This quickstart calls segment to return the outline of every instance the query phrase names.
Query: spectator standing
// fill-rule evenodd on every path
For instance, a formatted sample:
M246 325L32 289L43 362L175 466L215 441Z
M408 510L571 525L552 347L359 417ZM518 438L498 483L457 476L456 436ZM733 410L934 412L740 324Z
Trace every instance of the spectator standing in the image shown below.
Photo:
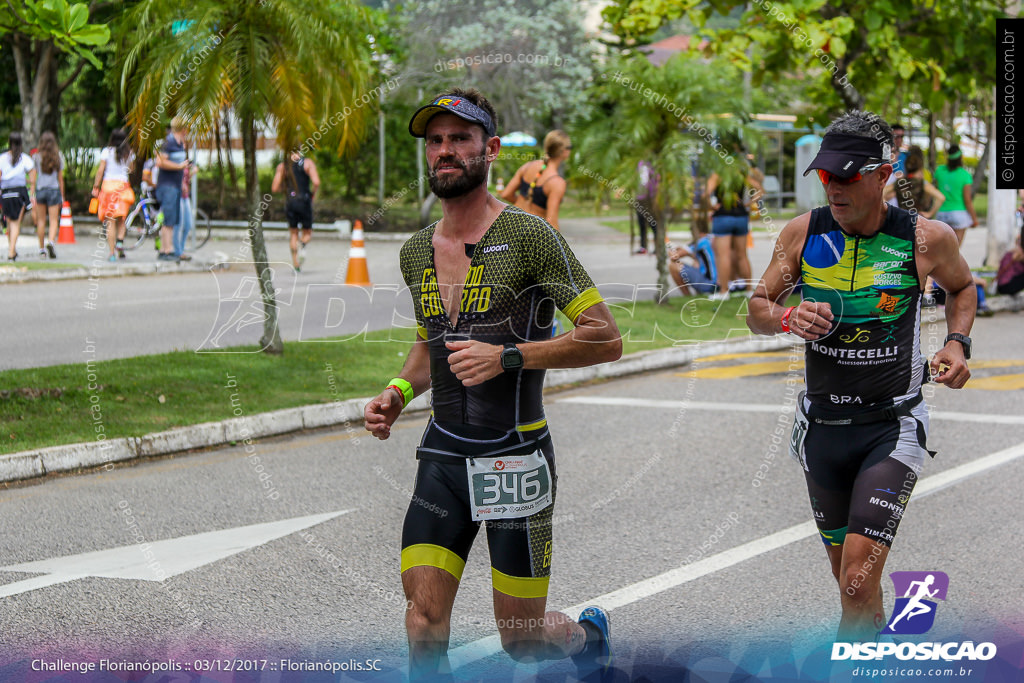
M176 249L175 233L178 232L181 220L181 197L184 167L188 164L185 149L187 131L183 121L179 116L171 120L171 129L156 155L154 164L159 170L154 193L164 215L164 222L161 228L161 249L157 260L170 261L177 261L181 254Z
M654 209L660 177L656 172L654 168L647 160L638 162L638 169L639 189L636 196L638 204L636 208L640 245L636 252L638 254L648 254L648 248L647 233L649 228L653 240L656 236L656 223L654 217Z
M973 228L979 224L972 197L973 179L971 175L963 166L962 152L958 145L951 145L947 151L947 162L937 168L934 175L937 188L946 197L935 218L949 225L956 232L959 243L963 243L967 228Z
M65 164L63 156L60 152L55 134L47 130L41 136L38 150L33 159L37 176L35 210L35 217L41 258L57 259L54 243L58 235L60 212L63 200L66 195L63 171ZM47 236L47 220L49 228Z
M149 158L144 162L141 176L140 187L141 191L144 196L150 195L155 189L154 171L155 165L155 161L153 158Z
M180 203L180 219L178 228L174 233L174 252L180 261L186 261L191 260L191 256L185 253L185 245L189 234L193 227L193 212L191 194L191 182L193 171L193 167L189 162L182 170L181 198ZM186 148L186 159L188 153Z
M902 173L906 173L905 164L909 154L908 150L904 148L906 135L905 128L902 124L897 123L892 128L893 132L894 172Z
M305 157L297 150L289 154L290 163L281 162L276 168L271 189L274 193L285 192L285 214L289 226L290 248L294 269L301 272L301 266L305 259L305 247L312 239L313 209L313 202L320 186L320 180L315 162L310 158ZM300 226L302 230L301 241L299 234Z
M19 235L21 222L26 210L32 210L32 198L35 194L36 174L34 163L30 157L23 152L23 143L21 134L13 131L9 137L9 150L0 156L0 201L3 215L7 219L9 247L9 261L15 261L17 257L16 243Z
M747 251L749 228L749 207L755 205L763 192L760 174L754 167L748 164L738 145L734 145L734 158L740 162L739 168L721 177L716 171L708 177L706 196L718 198L712 214L712 229L714 253L717 266L718 292L711 296L717 299L728 299L731 279L735 274L743 283L748 297L753 292L753 283L751 279L751 267Z
M905 161L905 176L897 181L895 187L900 208L916 213L925 218L931 218L937 214L939 208L946 200L946 196L937 188L924 178L924 152L919 146L911 146ZM976 316L989 316L993 313L987 306L985 291L985 281L976 274L972 274L977 292L977 303ZM927 279L925 292L924 305L932 305L945 302L945 293L936 287L932 278ZM963 230L957 235L958 245L962 245Z
M932 219L947 197L924 178L924 157L923 150L915 145L910 148L904 163L905 176L897 180L894 186L886 186L894 188L898 206L908 211L917 213L926 218Z
M896 123L891 128L893 132L892 160L893 172L888 179L885 191L884 196L888 204L895 206L899 206L895 191L895 184L898 179L904 177L905 173L905 164L909 153L903 149L905 137L905 129L902 124Z
M553 130L546 135L543 143L545 154L545 159L529 161L520 167L500 195L501 199L544 219L555 228L559 229L558 219L559 209L567 187L566 180L560 176L560 167L571 155L572 145L569 137L563 130Z
M119 128L112 132L107 145L102 151L91 194L98 199L98 214L103 224L110 251L108 261L116 262L118 257L125 258L123 244L125 233L125 219L136 199L129 183L129 178L135 158L125 129Z

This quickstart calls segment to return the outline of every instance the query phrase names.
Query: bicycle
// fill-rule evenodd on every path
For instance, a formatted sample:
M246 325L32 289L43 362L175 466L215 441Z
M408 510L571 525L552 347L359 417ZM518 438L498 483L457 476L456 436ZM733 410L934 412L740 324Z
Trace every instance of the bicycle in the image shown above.
M151 191L146 191L126 219L125 249L133 250L140 246L148 236L154 236L159 240L159 232L163 224L163 215L159 208L159 204ZM195 207L196 214L192 230L189 237L193 251L203 247L208 241L212 233L212 228L208 214L199 207Z

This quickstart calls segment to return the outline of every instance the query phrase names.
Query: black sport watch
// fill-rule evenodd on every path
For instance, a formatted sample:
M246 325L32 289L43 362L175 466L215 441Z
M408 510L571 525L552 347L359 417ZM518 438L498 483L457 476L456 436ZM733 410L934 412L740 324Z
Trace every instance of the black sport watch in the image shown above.
M506 343L500 355L501 365L504 371L513 371L521 369L524 365L524 359L522 353L514 343Z
M970 337L959 333L949 333L944 340L944 345L949 343L951 341L956 341L961 343L964 349L964 357L969 360L971 356L972 341Z

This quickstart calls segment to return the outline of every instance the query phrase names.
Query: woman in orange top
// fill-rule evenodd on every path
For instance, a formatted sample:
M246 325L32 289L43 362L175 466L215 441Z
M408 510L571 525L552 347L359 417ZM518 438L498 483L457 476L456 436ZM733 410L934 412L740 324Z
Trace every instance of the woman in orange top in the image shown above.
M569 136L561 130L553 130L546 135L544 141L545 159L527 162L519 168L500 196L504 200L530 213L545 219L555 228L559 229L558 218L559 207L566 190L566 182L559 174L559 166L570 157L572 146Z
M109 261L116 262L119 256L124 259L123 241L126 229L125 220L135 200L135 196L129 183L129 178L135 158L126 131L121 128L112 131L107 147L102 150L91 195L98 199L98 216L103 223L110 252Z

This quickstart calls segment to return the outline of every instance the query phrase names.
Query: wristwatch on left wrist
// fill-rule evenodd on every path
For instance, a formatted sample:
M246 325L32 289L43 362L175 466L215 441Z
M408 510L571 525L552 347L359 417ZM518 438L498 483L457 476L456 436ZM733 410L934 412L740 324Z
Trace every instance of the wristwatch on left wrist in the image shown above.
M524 360L522 352L518 349L514 343L506 343L500 355L501 366L504 371L513 371L521 369L524 365Z
M944 345L949 343L951 341L957 341L963 346L965 359L970 359L971 357L972 341L970 337L959 333L949 333L944 340Z

